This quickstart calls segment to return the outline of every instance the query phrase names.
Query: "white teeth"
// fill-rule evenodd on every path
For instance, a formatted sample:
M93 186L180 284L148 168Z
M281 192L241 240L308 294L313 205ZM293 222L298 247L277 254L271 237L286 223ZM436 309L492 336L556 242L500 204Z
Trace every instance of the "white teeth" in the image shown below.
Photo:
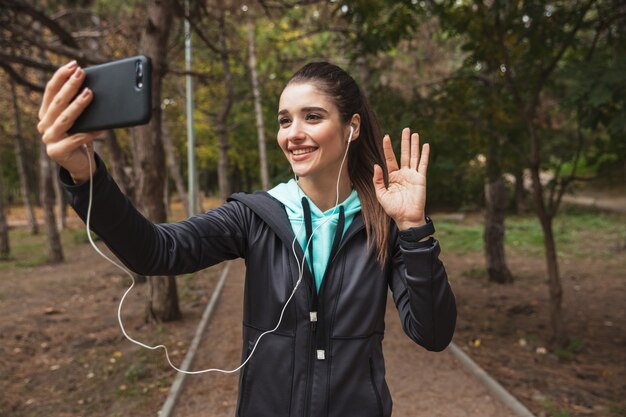
M301 155L303 154L312 152L316 150L316 148L306 148L302 149L296 149L292 150L292 153L295 155Z

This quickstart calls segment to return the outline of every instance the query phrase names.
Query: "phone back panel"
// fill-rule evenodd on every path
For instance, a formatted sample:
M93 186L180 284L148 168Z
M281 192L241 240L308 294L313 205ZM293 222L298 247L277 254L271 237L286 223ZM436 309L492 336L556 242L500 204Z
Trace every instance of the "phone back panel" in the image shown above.
M89 87L93 93L93 99L91 103L77 119L71 129L69 133L104 130L145 124L150 120L152 107L151 98L151 71L150 60L144 56L136 56L85 68L86 77L79 94L85 87ZM142 65L142 77L140 84L137 79L137 65L139 61Z

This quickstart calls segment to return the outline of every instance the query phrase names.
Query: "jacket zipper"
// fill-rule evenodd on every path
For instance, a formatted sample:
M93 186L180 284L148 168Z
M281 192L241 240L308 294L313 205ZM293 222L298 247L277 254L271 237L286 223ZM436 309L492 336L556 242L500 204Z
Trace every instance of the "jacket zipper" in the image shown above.
M309 368L307 372L307 385L305 407L304 411L307 416L311 416L312 387L313 383L315 360L326 360L327 349L324 312L324 307L322 302L324 290L327 282L330 266L330 261L323 276L319 292L317 290L313 267L310 268L310 275L312 282L311 290L312 292L312 303L310 313L310 321L311 331L309 341L311 347L310 351ZM340 206L339 217L330 255L329 256L329 261L334 259L339 248L343 232L345 221L345 216L343 206ZM312 224L309 204L305 197L302 200L304 215L306 234L306 241L308 242L312 234ZM313 265L313 248L312 239L309 245L310 253L310 265Z
M312 240L309 241L312 234L312 227L310 207L307 199L304 196L301 201L302 203L306 234L305 242L309 243L309 274L307 274L310 280L311 298L311 302L309 312L310 327L309 340L310 349L307 373L306 394L305 400L304 415L309 417L310 413L312 392L312 380L313 370L315 365L314 360L317 321L318 317L317 312L318 297L313 266L313 253ZM302 252L306 257L306 245ZM303 256L302 264L308 264Z

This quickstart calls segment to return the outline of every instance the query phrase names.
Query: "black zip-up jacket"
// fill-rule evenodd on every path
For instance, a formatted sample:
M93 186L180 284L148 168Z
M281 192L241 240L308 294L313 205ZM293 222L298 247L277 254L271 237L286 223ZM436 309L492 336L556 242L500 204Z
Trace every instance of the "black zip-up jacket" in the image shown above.
M441 351L451 342L456 320L456 305L444 268L438 257L441 248L435 239L420 243L400 241L396 227L391 228L390 259L383 269L375 261L375 249L368 246L362 216L357 214L344 236L335 245L318 295L308 268L278 330L263 337L250 361L240 373L237 415L243 417L386 417L391 415L392 401L386 382L382 345L387 294L390 288L404 329L409 337L428 350ZM254 194L236 193L222 206L180 222L155 225L145 219L121 192L108 174L101 160L97 158L98 167L93 179L94 191L91 227L127 267L141 275L172 275L194 272L228 259L243 257L247 265L245 278L242 358L247 357L260 333L275 327L282 309L298 278L298 267L292 251L294 235L285 211L280 202L263 192ZM74 185L68 173L61 169L61 180L70 195L70 202L80 216L85 220L88 200L88 184ZM302 247L295 245L299 260L303 257Z

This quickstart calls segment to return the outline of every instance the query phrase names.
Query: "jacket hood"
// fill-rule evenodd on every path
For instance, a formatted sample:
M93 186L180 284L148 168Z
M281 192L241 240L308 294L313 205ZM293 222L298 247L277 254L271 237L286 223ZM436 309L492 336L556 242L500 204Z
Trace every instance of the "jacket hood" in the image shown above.
M285 207L290 222L301 225L303 221L303 215L302 198L306 197L310 204L312 220L314 227L325 220L332 214L333 218L330 222L336 225L339 214L339 210L335 210L334 206L323 213L305 194L294 179L288 182L280 184L268 191L270 195L282 203ZM356 191L353 189L350 195L342 202L338 205L343 206L346 221L353 218L356 213L360 212L361 208L360 200Z
M355 215L361 211L361 204L357 192L353 189L350 195L336 207L323 212L305 195L295 180L291 179L289 182L280 184L267 192L283 204L295 236L306 255L310 267L315 279L318 291L327 267L340 214L340 206L343 210L344 218L342 236L350 225ZM309 204L313 235L310 243L308 243L305 228L305 219L302 198L306 198ZM313 268L306 249L307 243L313 247Z

